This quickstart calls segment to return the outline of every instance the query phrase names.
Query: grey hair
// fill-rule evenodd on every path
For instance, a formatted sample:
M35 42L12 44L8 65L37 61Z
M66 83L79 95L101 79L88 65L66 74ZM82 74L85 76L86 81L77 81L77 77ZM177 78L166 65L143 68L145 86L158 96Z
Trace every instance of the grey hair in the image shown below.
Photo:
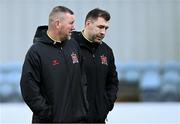
M67 13L71 14L72 16L74 14L73 11L68 8L64 6L58 6L54 7L49 15L49 23L53 21L55 20L53 19L59 19L63 20L64 18L64 14Z

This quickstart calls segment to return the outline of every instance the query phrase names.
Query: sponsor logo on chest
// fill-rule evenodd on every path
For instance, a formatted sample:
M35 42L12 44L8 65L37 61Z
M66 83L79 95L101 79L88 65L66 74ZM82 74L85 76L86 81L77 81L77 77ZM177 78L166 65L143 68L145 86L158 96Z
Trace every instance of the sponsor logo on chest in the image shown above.
M59 63L61 62L57 59L53 59L55 60L52 60L52 64L53 66L61 64Z

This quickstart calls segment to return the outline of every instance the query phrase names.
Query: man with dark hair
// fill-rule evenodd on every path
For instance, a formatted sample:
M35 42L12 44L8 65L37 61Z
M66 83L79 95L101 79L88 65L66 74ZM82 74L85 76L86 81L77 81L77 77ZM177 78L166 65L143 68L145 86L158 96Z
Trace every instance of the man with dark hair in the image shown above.
M96 9L91 10L87 15L85 21L85 26L82 32L73 32L73 33L72 37L77 41L80 46L87 78L87 98L89 103L89 107L87 117L87 122L96 123L104 123L108 113L112 110L115 101L118 88L118 81L116 69L114 62L114 57L112 49L106 44L101 40L105 37L106 32L108 28L108 24L110 19L110 15L107 11L96 8Z
M106 20L104 21L109 21L110 19L110 15L107 11L99 9L100 8L96 8L92 10L86 15L85 22L87 22L89 20L95 20L99 18L97 17L100 17L104 19Z
M74 29L74 18L73 12L69 9L63 6L56 6L52 11L49 16L49 26L40 26L37 30L34 39L33 44L27 52L23 67L21 81L20 83L22 95L26 103L33 112L33 116L32 123L61 123L84 122L85 114L86 116L87 106L86 94L84 91L85 87L82 81L83 80L81 64L81 59L79 53L79 48L78 44L74 41L70 40L71 34Z

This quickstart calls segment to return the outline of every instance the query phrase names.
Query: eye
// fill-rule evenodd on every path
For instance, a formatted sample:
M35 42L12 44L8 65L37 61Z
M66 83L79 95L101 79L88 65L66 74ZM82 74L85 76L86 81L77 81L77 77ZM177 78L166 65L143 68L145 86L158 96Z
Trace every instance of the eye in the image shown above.
M110 27L105 27L105 31L106 30Z
M70 21L69 24L73 25L74 23L74 21Z
M104 29L106 30L110 27L107 26L99 25L98 28L100 29Z
M98 28L103 29L104 27L105 26L99 25Z

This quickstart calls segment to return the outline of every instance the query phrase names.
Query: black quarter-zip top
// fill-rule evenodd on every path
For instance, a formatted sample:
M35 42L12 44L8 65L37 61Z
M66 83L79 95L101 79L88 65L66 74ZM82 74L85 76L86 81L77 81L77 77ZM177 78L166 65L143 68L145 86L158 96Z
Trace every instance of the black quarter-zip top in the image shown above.
M98 43L96 42L90 42L83 36L82 32L73 32L72 36L79 45L81 49L82 59L83 57L83 63L87 77L87 96L89 104L88 119L89 122L96 122L103 123L105 120L109 111L111 111L113 107L117 96L116 95L118 88L118 81L116 69L114 62L114 56L112 50L108 45L103 42Z
M84 86L84 82L82 82L82 75L81 60L79 52L79 46L75 41L71 40L63 41L60 43L56 42L55 45L52 40L48 37L47 33L47 26L42 26L37 29L34 39L33 44L28 51L24 62L21 80L21 88L23 97L28 106L30 107L33 113L33 122L35 123L44 122L42 123L53 122L59 122L57 123L64 122L77 122L85 117L87 109L87 102L85 97Z

